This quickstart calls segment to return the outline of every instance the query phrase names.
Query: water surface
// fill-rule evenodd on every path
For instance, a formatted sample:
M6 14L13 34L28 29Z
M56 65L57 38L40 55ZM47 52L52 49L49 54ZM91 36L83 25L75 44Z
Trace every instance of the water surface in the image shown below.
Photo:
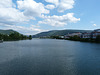
M0 75L100 75L100 44L92 43L79 42L73 41L62 40L44 39L34 39L32 40L28 40L18 41L8 42L0 43Z

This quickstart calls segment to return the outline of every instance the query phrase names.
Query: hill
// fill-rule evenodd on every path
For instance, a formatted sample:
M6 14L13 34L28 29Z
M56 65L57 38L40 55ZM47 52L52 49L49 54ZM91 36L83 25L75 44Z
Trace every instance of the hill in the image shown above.
M9 29L11 30L0 30L0 40L7 41L11 41L24 40L28 39L31 40L32 39L31 35L27 36L20 33L16 31Z
M9 29L11 30L0 30L0 33L3 34L8 34L16 32L16 31Z
M66 35L69 33L69 34L72 33L80 32L81 33L87 32L91 32L91 30L51 30L53 31L44 32L38 33L40 34L33 35L33 38L37 38L45 36L53 36L57 35L61 36Z

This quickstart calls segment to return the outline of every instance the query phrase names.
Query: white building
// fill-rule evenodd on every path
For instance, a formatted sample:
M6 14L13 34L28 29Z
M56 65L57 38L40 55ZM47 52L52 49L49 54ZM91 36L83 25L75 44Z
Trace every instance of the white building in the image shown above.
M90 33L82 33L81 38L91 38L96 39L97 36L100 35L100 29L97 29L92 32Z
M95 39L96 39L97 36L100 35L100 29L96 29L98 30L94 30L92 33L92 38Z
M82 33L81 39L82 38L91 38L91 33Z
M58 36L63 39L64 39L64 36Z

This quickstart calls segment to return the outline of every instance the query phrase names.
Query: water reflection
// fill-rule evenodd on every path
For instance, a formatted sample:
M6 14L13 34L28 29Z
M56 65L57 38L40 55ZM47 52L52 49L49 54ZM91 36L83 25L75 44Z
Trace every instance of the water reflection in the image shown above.
M10 42L6 42L2 44L0 44L0 75L100 75L100 62L100 49L99 44L86 43L70 41L62 40L56 40L44 39L46 40L40 39L33 39L32 41L28 40L24 41Z

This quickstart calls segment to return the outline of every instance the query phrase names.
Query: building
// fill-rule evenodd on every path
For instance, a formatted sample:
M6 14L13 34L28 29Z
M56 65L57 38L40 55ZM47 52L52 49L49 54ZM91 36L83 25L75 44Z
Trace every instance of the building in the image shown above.
M73 33L69 34L69 33L63 37L65 37L65 39L71 38L69 37L79 36L81 38L90 39L91 38L96 39L97 36L100 35L100 29L97 29L92 32L90 32L80 33L81 32Z
M65 38L68 38L76 36L82 37L81 36L82 33L78 32L77 33L73 33L65 35Z
M93 39L96 39L97 36L100 35L100 29L98 29L94 30L91 34Z
M87 33L82 33L81 38L91 38L96 39L97 36L100 35L100 29L97 29L92 32L90 33L85 32Z
M79 33L73 33L69 35L71 36L74 37L72 36L76 36L80 37L82 33L78 32Z
M91 38L91 33L89 33L85 32L87 33L82 33L81 38Z
M58 36L62 39L64 39L64 36Z

